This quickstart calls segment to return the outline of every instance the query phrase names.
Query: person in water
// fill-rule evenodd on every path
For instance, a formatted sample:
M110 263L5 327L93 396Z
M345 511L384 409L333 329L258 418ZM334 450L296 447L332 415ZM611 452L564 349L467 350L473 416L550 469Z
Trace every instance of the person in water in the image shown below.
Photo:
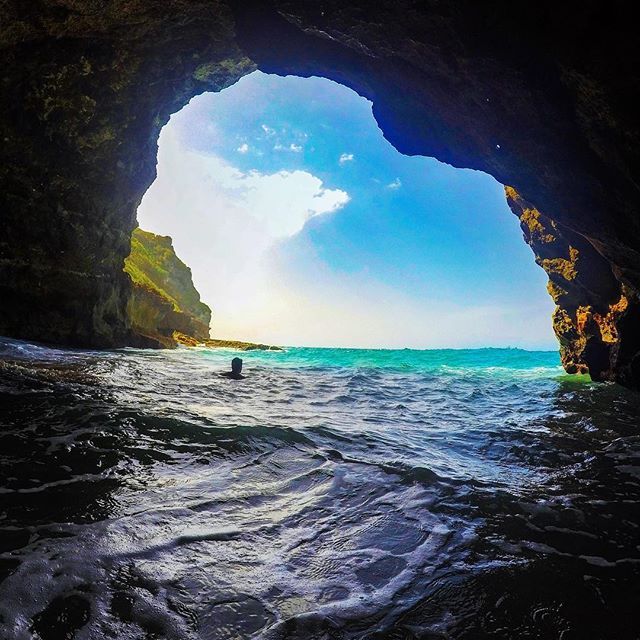
M232 358L231 367L231 371L220 374L223 377L234 379L243 379L246 377L241 374L243 363L242 359L238 357Z

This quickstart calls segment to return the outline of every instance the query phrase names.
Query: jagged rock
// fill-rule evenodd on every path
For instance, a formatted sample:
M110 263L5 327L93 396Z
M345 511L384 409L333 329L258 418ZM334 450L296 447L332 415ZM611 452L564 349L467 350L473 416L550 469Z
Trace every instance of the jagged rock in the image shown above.
M619 329L620 324L630 310L629 300L632 296L628 289L616 279L609 264L586 239L550 219L521 197L514 188L506 186L505 191L510 208L519 217L525 240L533 250L536 262L545 270L549 277L548 290L557 306L553 315L553 327L560 344L561 361L566 371L570 373L589 373L594 380L615 380L617 373L625 368L626 364L619 360L622 342L628 338Z
M202 342L203 346L214 348L229 348L242 351L251 351L255 350L272 351L284 351L281 347L273 345L269 345L262 343L256 343L233 340L215 339L209 339Z
M485 3L462 0L383 0L379 2L324 0L167 0L160 4L151 0L38 0L6 0L0 6L0 46L3 58L0 99L0 300L0 333L63 343L108 346L127 343L130 333L126 309L131 290L122 268L139 201L154 177L158 132L168 118L198 92L220 90L255 68L274 73L325 76L351 87L373 101L374 114L386 137L403 153L428 155L457 166L484 170L515 190L530 206L556 225L553 242L532 244L549 275L558 307L554 319L568 369L588 368L597 379L612 379L640 388L640 331L638 295L640 288L640 223L638 95L640 90L637 62L639 48L632 3L593 0Z

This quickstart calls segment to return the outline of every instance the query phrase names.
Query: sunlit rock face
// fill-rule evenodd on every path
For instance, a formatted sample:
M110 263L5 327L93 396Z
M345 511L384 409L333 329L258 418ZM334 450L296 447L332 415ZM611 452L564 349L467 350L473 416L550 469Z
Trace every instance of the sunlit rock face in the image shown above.
M196 344L210 337L211 309L200 300L200 295L193 284L191 271L175 253L171 237L157 235L138 228L133 231L131 243L131 252L125 261L124 269L131 279L132 287L127 307L127 314L132 335L130 342L138 346L172 348L178 345L178 335L181 341Z
M374 114L387 138L403 153L429 155L457 166L481 169L514 188L528 211L536 210L545 230L554 226L554 242L529 240L540 263L550 274L557 309L554 320L568 370L589 370L597 379L616 379L629 386L640 386L640 365L633 364L640 349L637 294L640 284L639 158L637 104L640 83L635 66L639 48L629 3L578 2L486 3L394 0L352 2L296 0L218 2L214 0L166 0L161 6L151 0L113 0L106 2L43 0L36 4L10 0L0 8L0 44L3 60L0 124L1 146L0 333L55 342L104 346L127 343L130 333L125 308L130 292L122 271L138 203L154 177L158 132L168 117L199 92L220 90L256 67L268 72L326 76L351 87L374 102Z
M549 275L548 291L557 306L553 315L553 327L559 341L562 364L568 373L589 373L594 380L613 380L630 375L626 341L633 338L633 332L621 330L628 318L632 321L637 312L633 292L616 278L608 261L600 255L585 238L546 216L525 200L511 187L506 187L507 202L514 213L519 217L525 240L533 250L536 261Z

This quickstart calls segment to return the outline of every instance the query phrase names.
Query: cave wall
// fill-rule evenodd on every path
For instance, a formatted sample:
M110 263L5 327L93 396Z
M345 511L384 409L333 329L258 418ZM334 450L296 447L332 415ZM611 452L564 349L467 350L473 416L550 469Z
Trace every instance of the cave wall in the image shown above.
M187 2L172 0L163 3L126 1L103 2L10 0L0 5L0 49L2 53L2 91L0 100L0 211L0 335L82 346L115 346L129 343L131 335L125 306L131 294L129 280L122 271L140 200L155 177L158 135L165 122L193 96L204 91L220 91L254 68L234 42L232 14L226 5L211 0Z
M544 215L530 203L525 200L512 187L506 186L505 191L508 204L513 212L520 220L524 238L533 251L536 263L543 268L549 277L547 289L556 305L552 318L553 328L559 342L562 365L568 373L589 374L596 381L622 378L630 364L620 350L620 327L627 314L635 316L633 293L616 278L608 261L598 253L587 239Z
M552 292L559 307L554 321L568 368L589 369L596 379L616 379L630 386L640 386L635 357L640 351L637 293L640 289L639 157L637 104L640 82L635 66L638 46L630 2L473 2L469 0L395 0L340 2L332 0L167 0L161 4L148 0L6 0L0 7L0 48L3 58L0 133L2 137L0 260L0 333L55 342L104 346L127 343L128 329L124 308L130 292L121 271L139 200L154 177L158 132L169 116L199 92L220 90L255 68L278 74L321 75L343 83L372 100L374 115L387 138L403 153L429 155L453 165L483 170L513 188L522 207L512 198L514 213L535 209L545 226L555 225L556 240L544 246L530 242L539 261L571 258L569 247L581 249L573 267L578 273L565 295Z

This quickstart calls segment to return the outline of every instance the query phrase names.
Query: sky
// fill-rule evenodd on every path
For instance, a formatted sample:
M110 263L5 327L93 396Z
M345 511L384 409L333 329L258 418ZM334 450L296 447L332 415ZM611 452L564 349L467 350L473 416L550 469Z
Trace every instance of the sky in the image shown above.
M173 117L160 133L157 178L143 199L137 214L141 228L172 237L178 256L192 268L194 284L213 312L211 336L287 345L380 348L433 348L518 347L530 349L557 349L550 318L554 306L546 291L546 277L523 240L518 221L507 207L502 186L482 172L457 169L431 158L402 156L384 138L372 114L371 103L344 86L322 78L280 77L254 72L222 92L199 95Z

